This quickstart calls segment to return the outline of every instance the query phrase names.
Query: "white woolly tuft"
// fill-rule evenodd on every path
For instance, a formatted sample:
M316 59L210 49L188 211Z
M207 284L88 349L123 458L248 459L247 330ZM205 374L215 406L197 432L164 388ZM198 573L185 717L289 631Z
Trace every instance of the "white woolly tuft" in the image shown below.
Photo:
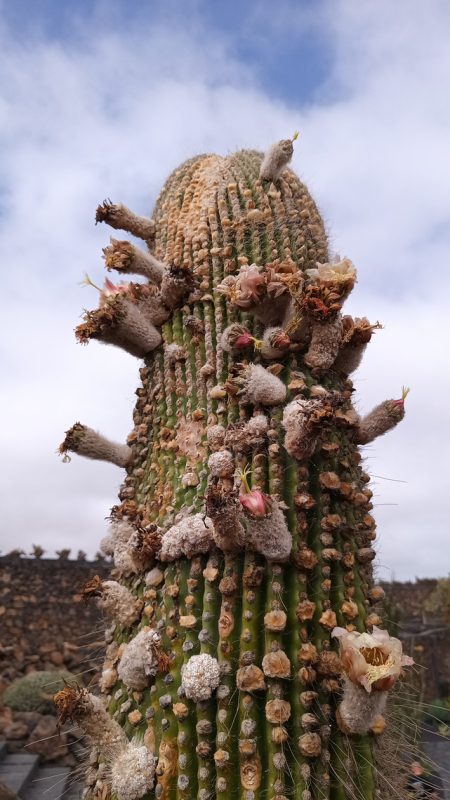
M144 628L133 638L125 645L123 654L117 668L118 675L128 688L138 690L144 690L149 684L148 678L157 674L158 662L155 646L160 643L160 635L153 630L148 628Z
M81 728L92 744L106 757L111 758L121 753L125 749L127 742L126 734L116 721L108 713L106 709L104 700L88 692L83 693L80 704L74 709L74 717Z
M246 548L257 552L265 556L268 560L280 562L284 562L289 558L292 547L292 538L283 513L275 501L273 503L271 511L268 516L261 518L253 518L245 516L245 525L247 534L246 541Z
M286 354L288 348L282 348L278 347L272 343L273 339L277 334L284 333L283 329L277 325L266 329L262 340L261 351L263 358L268 359L275 359L281 357Z
M136 572L135 566L129 550L128 543L135 529L128 520L125 518L112 521L111 527L111 533L114 543L114 550L113 554L115 567L124 575L131 574Z
M267 417L263 414L256 414L248 420L245 426L245 430L246 434L250 437L259 438L265 435L269 429L269 425Z
M211 477L230 477L234 474L235 466L233 456L229 450L220 450L210 455L208 462L208 466Z
M127 626L131 625L139 617L143 602L133 596L133 594L124 586L115 581L102 581L102 594L98 599L98 603L101 609L112 619L122 625Z
M123 445L110 441L103 436L92 429L80 423L76 423L70 430L66 432L66 437L64 441L60 446L60 452L65 453L71 451L90 459L107 461L121 467L125 467L131 459L132 451L128 445Z
M361 686L357 685L350 680L346 680L344 686L343 698L338 707L339 722L342 729L346 732L354 734L363 734L368 732L374 724L376 720L383 712L385 708L388 695L388 691L373 691L369 693Z
M305 357L305 363L312 368L324 370L330 368L337 358L342 339L343 327L341 314L335 318L325 322L321 322L315 321L312 325L312 332L310 345Z
M371 442L376 438L394 428L403 418L405 414L404 404L398 404L398 401L391 400L387 400L378 405L366 415L360 419L356 430L355 441L359 444L367 444Z
M168 358L171 363L175 363L176 361L185 360L186 356L186 353L183 347L175 343L170 343L165 345L165 352Z
M187 698L196 702L209 699L219 684L220 678L220 667L216 659L207 654L193 655L186 664L182 666L181 670L182 680L182 686Z
M260 170L260 177L265 180L277 181L284 169L292 158L293 152L293 144L292 140L280 140L270 146L264 156Z
M265 439L269 426L268 420L264 414L258 413L244 424L240 423L234 426L230 426L227 431L225 440L226 446L230 448L233 452L240 453L255 449L265 443Z
M115 543L114 541L114 537L111 532L110 532L101 539L99 547L101 553L106 556L114 556L114 547Z
M241 396L243 402L255 405L273 406L282 404L285 399L286 395L286 387L278 377L272 374L260 365L250 364L247 370L245 386Z
M287 451L292 457L301 460L309 457L312 453L314 449L316 439L311 430L309 422L311 412L316 409L320 408L321 400L312 400L297 398L288 404L284 410L282 423L286 433L284 445Z
M218 449L223 446L226 431L223 425L217 424L208 427L207 433L207 437L210 448L214 451Z
M183 556L191 558L195 555L208 552L213 543L212 530L212 521L201 513L187 516L175 525L168 529L162 536L161 548L159 555L160 561L172 561Z
M153 788L155 775L155 759L145 746L130 741L125 750L114 760L111 766L111 786L112 794L116 796L118 800L139 800L149 791Z

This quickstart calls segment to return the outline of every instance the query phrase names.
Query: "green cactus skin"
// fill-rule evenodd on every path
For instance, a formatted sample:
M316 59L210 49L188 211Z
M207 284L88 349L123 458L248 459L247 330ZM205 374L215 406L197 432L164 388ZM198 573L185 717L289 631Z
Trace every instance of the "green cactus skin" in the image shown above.
M294 542L288 563L270 562L255 552L211 552L156 565L160 571L156 584L147 585L144 574L133 579L115 576L146 601L141 620L126 630L117 625L109 635L109 642L127 643L144 624L161 631L163 653L171 659L168 671L158 673L145 692L133 692L120 682L104 689L111 712L131 738L143 739L157 759L155 788L145 797L160 800L319 800L375 797L375 766L372 751L373 735L349 736L339 730L335 715L341 683L337 641L330 636L334 625L352 625L361 632L380 620L370 606L372 542L375 535L371 498L354 435L357 420L351 406L352 383L343 372L310 368L305 362L308 340L295 346L280 360L262 362L259 350L234 357L221 348L221 334L230 323L242 322L256 339L262 338L265 325L217 291L217 286L244 264L271 265L303 272L328 261L327 241L320 215L306 188L289 169L274 183L260 179L261 154L247 150L226 158L204 156L189 160L169 177L154 209L151 246L156 259L194 273L197 286L161 327L164 344L146 357L133 418L135 427L127 441L133 452L114 515L127 517L145 529L153 523L168 530L181 508L190 514L204 512L208 481L208 428L247 421L254 412L265 412L270 426L263 443L236 460L237 469L251 465L251 483L281 503ZM310 456L299 461L284 449L283 407L297 397L317 398L324 388L340 401L318 427ZM242 360L274 367L288 390L284 404L272 407L244 405L236 395L222 389L233 374L233 366ZM180 694L182 668L192 655L203 653L217 658L222 670L219 686L208 701L193 702ZM249 664L261 670L264 656L282 651L290 662L288 676L264 675L265 689L236 688L237 670ZM182 347L182 358L170 359L167 344ZM102 786L90 788L92 797L105 791ZM270 614L283 622L269 627ZM356 764L356 778L349 776Z

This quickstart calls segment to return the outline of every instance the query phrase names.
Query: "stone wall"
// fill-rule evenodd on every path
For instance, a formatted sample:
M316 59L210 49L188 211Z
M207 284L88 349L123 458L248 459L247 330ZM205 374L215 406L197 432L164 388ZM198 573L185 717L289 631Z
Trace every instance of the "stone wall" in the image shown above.
M80 591L85 582L95 574L107 577L110 568L104 561L90 562L28 558L6 556L0 558L0 739L6 739L9 751L35 753L44 761L63 763L73 767L84 760L84 744L80 739L80 733L69 723L58 729L56 715L14 711L2 706L1 697L4 689L15 679L32 671L64 668L75 674L80 683L95 686L103 659L104 639L104 624L95 604L82 602Z
M5 556L0 558L0 705L2 690L15 679L31 671L63 667L75 674L83 684L95 687L103 658L103 641L104 623L94 603L82 602L80 589L96 573L106 579L111 567L104 561L90 562ZM416 696L425 702L450 695L450 630L440 615L431 615L424 610L425 602L436 586L436 579L405 583L395 582L383 585L386 592L386 620L391 632L403 640L405 650L412 655L418 665L411 679L416 685ZM10 750L19 751L32 741L31 751L40 753L43 759L73 764L77 761L76 735L67 730L58 738L55 716L15 712L0 707L0 736L7 738Z
M87 670L95 671L98 662L90 663L98 649L102 647L104 625L94 604L82 602L79 590L87 580L97 573L104 577L109 573L109 566L104 562L88 562L51 559L22 558L6 556L0 558L0 670L3 687L16 678L33 670L40 670L63 666L73 672L82 672L89 677Z
M391 632L403 641L404 650L413 657L417 665L411 678L419 694L420 699L426 702L436 699L450 697L450 627L440 613L430 613L425 610L426 602L436 587L437 579L419 579L414 582L394 582L382 584L386 594L385 612L386 616L386 624L390 626Z

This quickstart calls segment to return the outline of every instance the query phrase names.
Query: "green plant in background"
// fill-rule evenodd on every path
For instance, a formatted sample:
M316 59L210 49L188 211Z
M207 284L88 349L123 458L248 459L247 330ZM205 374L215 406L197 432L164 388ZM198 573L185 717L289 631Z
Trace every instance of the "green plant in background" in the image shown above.
M424 714L425 720L433 724L437 722L442 723L447 726L450 725L450 698L446 698L444 699L436 699L430 704L428 709L425 709Z
M76 333L81 344L94 338L144 359L132 431L126 444L113 443L78 421L67 433L60 450L67 461L69 451L122 466L127 472L102 550L116 565L110 580L92 579L83 592L95 598L108 620L106 658L101 683L104 701L83 689L66 688L55 697L62 719L76 719L91 739L100 770L90 793L104 795L106 785L118 800L147 798L241 800L375 797L384 780L375 763L372 744L389 692L406 662L400 642L381 629L378 605L384 593L373 581L375 527L368 476L358 448L394 427L403 418L406 390L361 417L352 406L353 386L350 378L378 324L341 313L357 277L350 259L331 258L321 216L306 188L287 166L293 150L293 139L274 144L265 156L249 150L228 157L202 156L187 161L168 178L150 220L106 200L97 210L97 220L145 240L147 251L114 237L104 251L106 269L145 277L146 283L105 282L97 310L87 312Z
M434 614L438 614L448 623L450 623L450 577L438 579L436 586L432 593L426 600L424 604L425 610Z
M74 684L75 678L71 673L65 670L54 670L50 671L36 671L14 681L5 691L3 698L4 704L13 710L25 712L34 711L41 713L54 714L56 709L53 700L54 694L64 688L65 684Z

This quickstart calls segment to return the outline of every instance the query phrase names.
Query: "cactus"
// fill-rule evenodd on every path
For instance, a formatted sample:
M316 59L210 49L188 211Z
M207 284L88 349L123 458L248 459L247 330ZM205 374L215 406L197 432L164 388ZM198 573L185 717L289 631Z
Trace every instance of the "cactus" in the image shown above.
M35 671L15 680L5 691L3 698L4 704L15 711L24 712L55 713L55 707L52 701L54 693L63 688L65 684L77 682L75 676L65 669L53 670Z
M141 237L149 247L149 255L125 241L112 240L104 252L107 270L145 275L149 283L105 284L98 311L88 312L76 335L84 343L95 337L144 358L132 432L126 444L113 445L77 422L59 449L110 460L127 471L102 550L114 557L113 581L92 580L85 589L108 615L107 650L101 686L111 722L106 728L95 697L69 687L55 697L64 718L71 717L86 729L100 762L97 790L105 797L105 785L121 800L145 797L161 800L263 800L375 797L378 778L372 730L405 663L400 643L378 628L382 592L373 579L375 525L368 482L358 447L393 427L403 417L406 392L360 419L352 405L352 374L378 324L340 314L357 276L351 261L330 258L323 222L307 189L287 166L294 140L284 140L266 154L245 150L226 158L209 155L188 160L170 176L156 204L152 221L108 201L98 208L96 219Z

